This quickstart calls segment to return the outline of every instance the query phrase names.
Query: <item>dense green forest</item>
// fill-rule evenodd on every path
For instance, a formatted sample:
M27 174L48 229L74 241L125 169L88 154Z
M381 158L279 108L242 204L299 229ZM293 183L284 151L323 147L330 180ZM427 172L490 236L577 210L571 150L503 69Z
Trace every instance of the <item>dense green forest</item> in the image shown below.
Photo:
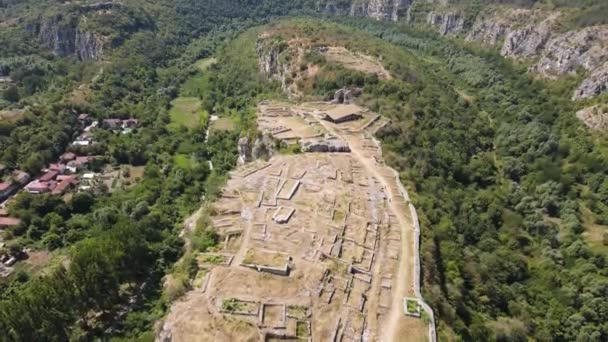
M79 61L72 57L53 57L45 49L24 42L27 32L14 27L0 31L0 68L17 82L14 89L3 92L3 107L26 109L17 121L0 121L0 163L35 173L44 164L58 157L67 147L78 127L72 110L89 113L97 118L136 117L142 126L130 135L99 134L98 152L103 163L146 166L142 179L130 188L97 196L80 193L67 202L57 196L20 194L9 210L24 221L8 233L7 249L29 248L55 250L67 260L39 276L20 271L7 282L0 282L0 336L6 341L125 340L152 340L153 323L162 317L174 294L163 292L163 277L169 273L193 273L191 258L174 265L183 254L183 241L178 237L183 219L218 191L227 173L236 163L236 142L240 134L253 134L252 108L259 99L280 96L280 85L263 80L258 73L254 43L261 28L250 29L279 16L312 14L316 7L309 1L146 1L134 0L107 20L126 19L104 32L114 40L104 63ZM363 86L362 103L392 120L380 133L387 162L400 171L403 182L409 187L421 218L424 295L436 312L440 340L499 341L553 340L558 341L602 341L608 339L608 305L607 236L600 242L587 240L584 233L592 226L608 226L608 144L605 136L588 132L574 116L576 105L568 99L574 82L546 83L532 79L521 65L513 65L494 52L468 47L462 43L394 24L328 17L326 22L309 19L281 22L312 36L332 36L350 49L383 55L383 63L395 77L391 80L380 80L330 66L313 81L312 95L323 98L342 86ZM194 79L201 83L194 94L207 112L234 119L236 131L214 133L205 144L205 127L170 129L169 107L185 82ZM41 11L50 12L56 4L35 0L19 2L1 0L1 14L8 17L42 4ZM603 22L603 1L578 1L586 8L580 15L581 25ZM203 226L193 232L194 247L202 250L214 244L214 233ZM68 94L81 83L92 83L85 103L68 102ZM195 68L195 61L212 55L218 59L206 72ZM497 2L531 6L537 1L478 1L475 5ZM553 6L575 6L572 2L551 1ZM191 163L175 163L176 156L187 156ZM109 22L89 22L100 30Z
M528 335L540 340L571 341L600 341L608 336L606 311L608 283L605 248L590 248L581 235L589 224L607 225L608 219L606 195L608 163L605 137L596 138L588 134L574 116L575 106L567 98L568 87L550 86L534 80L497 55L465 48L439 40L433 35L371 23L350 21L346 23L370 32L416 55L429 56L427 60L418 60L416 88L394 88L388 93L381 87L366 87L367 98L372 108L394 119L394 124L380 132L390 163L402 171L402 179L414 189L414 201L422 215L424 279L426 297L437 310L446 331L452 331L465 340L526 340Z

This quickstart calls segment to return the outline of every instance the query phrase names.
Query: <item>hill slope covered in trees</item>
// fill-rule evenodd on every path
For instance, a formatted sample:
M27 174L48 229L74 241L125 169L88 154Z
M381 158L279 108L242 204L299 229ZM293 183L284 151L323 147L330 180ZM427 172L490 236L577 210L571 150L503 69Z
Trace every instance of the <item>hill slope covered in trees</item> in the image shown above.
M59 250L71 262L52 266L45 276L23 274L0 285L0 335L7 340L28 341L102 338L151 339L154 321L160 318L172 298L162 291L162 277L169 272L191 277L193 264L172 265L183 254L179 234L182 219L199 205L201 193L211 197L235 161L238 135L252 133L252 106L263 97L281 97L280 85L259 76L252 34L238 35L251 27L275 21L277 16L318 14L317 1L163 1L130 0L112 10L83 8L92 4L33 0L20 2L0 1L3 21L0 26L0 70L14 79L13 96L0 103L6 109L23 111L22 119L0 122L0 162L11 168L35 168L61 155L74 133L71 110L91 113L94 117L137 117L143 125L133 136L102 137L103 155L109 162L146 165L142 182L121 192L70 203L55 198L24 196L10 209L24 220L22 227L9 233L23 246ZM331 15L319 20L286 21L279 24L312 36L329 36L369 55L393 50L394 55L378 56L395 78L384 81L329 67L315 79L309 95L323 99L342 86L362 87L361 103L392 120L380 133L387 161L401 172L421 216L424 295L437 313L440 340L511 340L600 341L608 339L608 277L606 264L608 236L608 147L605 134L588 131L574 116L583 104L569 100L578 79L547 82L529 77L526 64L511 63L496 52L411 26ZM194 79L201 84L196 95L207 112L234 119L238 132L219 133L205 143L204 127L169 129L169 108L184 81ZM102 56L84 60L76 47L58 52L44 43L43 27L71 31L94 35L104 44ZM213 244L213 232L197 230L197 248L204 249ZM198 59L215 55L219 61L204 73L193 66ZM69 96L73 89L85 84L89 86L85 101L74 104ZM191 164L175 164L177 156L190 156ZM213 172L205 165L213 160Z

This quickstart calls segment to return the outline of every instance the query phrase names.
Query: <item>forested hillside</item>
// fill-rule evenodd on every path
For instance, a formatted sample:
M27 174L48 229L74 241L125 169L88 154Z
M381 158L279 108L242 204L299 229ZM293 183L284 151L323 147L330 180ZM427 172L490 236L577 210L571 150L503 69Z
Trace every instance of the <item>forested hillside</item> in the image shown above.
M255 134L252 107L261 99L283 96L279 82L267 81L258 73L255 43L261 29L252 27L271 23L320 39L330 37L337 44L378 57L394 77L384 80L330 65L319 56L307 55L309 61L319 64L321 72L301 88L312 98L326 100L341 87L362 87L359 102L392 121L378 133L387 162L396 169L411 192L422 223L423 294L436 312L439 340L500 341L552 340L557 341L606 341L608 337L608 143L605 132L592 132L575 117L576 111L589 104L604 103L605 96L577 104L569 98L581 79L571 75L553 81L537 79L526 72L529 65L505 59L495 50L411 25L335 15L346 12L328 12L315 1L130 0L98 10L91 1L0 0L0 76L10 78L10 84L0 84L2 95L0 116L0 164L6 167L2 177L19 168L34 175L66 151L80 128L74 113L87 113L97 119L136 118L141 126L129 134L96 133L97 145L89 152L103 165L145 167L138 180L116 191L80 192L69 198L21 193L7 207L11 215L21 218L20 225L3 231L4 251L51 251L53 258L41 270L23 269L0 281L0 341L154 340L154 322L163 317L168 304L186 290L197 266L190 253L175 265L185 251L180 235L183 219L215 194L236 161L238 136ZM214 131L206 141L206 124L185 127L172 122L171 103L178 95L197 98L206 115L213 114L232 123L233 129ZM551 2L557 8L575 8L580 27L604 23L604 3L599 1ZM217 242L213 231L203 224L192 232L195 250L205 250ZM489 3L531 7L536 1L471 1L478 11ZM63 37L61 29L70 34L66 44L49 46L44 37ZM197 67L196 62L212 56L218 60L207 69ZM180 284L168 289L163 278L170 273ZM338 0L336 9L346 11L352 3ZM40 34L46 26L53 35ZM283 16L300 16L295 21Z

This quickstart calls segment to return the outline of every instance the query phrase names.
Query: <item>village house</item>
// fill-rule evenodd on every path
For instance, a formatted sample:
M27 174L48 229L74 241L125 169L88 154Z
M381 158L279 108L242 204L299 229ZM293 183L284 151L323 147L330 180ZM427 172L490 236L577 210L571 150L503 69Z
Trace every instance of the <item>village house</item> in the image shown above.
M55 179L59 174L59 172L58 171L50 170L49 171L42 175L39 179L40 182L49 182Z
M99 125L98 121L95 121L93 122L89 125L84 128L84 132L89 132L91 131Z
M6 228L17 226L21 223L21 220L17 218L7 217L0 217L0 227L1 229Z
M43 182L39 180L34 180L25 186L25 190L32 194L42 194L51 191L51 186L50 182Z
M120 119L104 119L102 122L102 127L106 129L114 129L121 128L122 126L122 122L124 122Z
M86 133L81 135L78 138L72 142L72 145L77 146L89 146L94 144L94 139L87 134Z
M51 164L50 164L47 170L57 172L58 174L62 174L64 173L66 169L66 165L65 165L61 163L53 163Z
M136 128L138 125L138 121L139 120L130 118L130 119L123 120L122 124L122 128L124 129L131 128Z
M77 156L79 157L75 157L72 161L68 162L67 166L67 170L71 173L76 173L81 170L85 168L93 158L92 157L84 156Z
M130 119L104 119L102 122L102 127L106 129L117 130L122 129L122 134L128 133L138 126L138 119L128 118Z
M62 195L66 192L72 188L78 183L77 176L75 175L62 175L57 177L57 184L51 193L55 195Z
M340 123L357 120L362 118L361 112L361 108L355 105L343 105L327 111L324 115L323 119L335 123Z
M85 114L83 113L78 115L78 120L81 124L86 125L90 122L89 115L90 114Z

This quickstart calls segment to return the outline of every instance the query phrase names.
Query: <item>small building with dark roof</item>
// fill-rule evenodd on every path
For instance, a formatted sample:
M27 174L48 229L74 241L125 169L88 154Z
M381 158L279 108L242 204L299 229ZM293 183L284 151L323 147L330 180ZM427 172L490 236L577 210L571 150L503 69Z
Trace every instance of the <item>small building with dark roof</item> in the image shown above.
M341 105L325 112L323 119L335 123L340 123L357 120L362 118L361 111L362 111L360 107L355 105Z

